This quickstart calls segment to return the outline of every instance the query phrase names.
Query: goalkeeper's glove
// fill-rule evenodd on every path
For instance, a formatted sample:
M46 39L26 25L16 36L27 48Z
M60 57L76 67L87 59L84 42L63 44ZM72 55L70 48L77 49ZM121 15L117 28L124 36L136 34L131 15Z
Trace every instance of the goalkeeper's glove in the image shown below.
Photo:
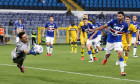
M35 53L34 48L33 46L29 52L29 54L31 54L36 55L36 51Z

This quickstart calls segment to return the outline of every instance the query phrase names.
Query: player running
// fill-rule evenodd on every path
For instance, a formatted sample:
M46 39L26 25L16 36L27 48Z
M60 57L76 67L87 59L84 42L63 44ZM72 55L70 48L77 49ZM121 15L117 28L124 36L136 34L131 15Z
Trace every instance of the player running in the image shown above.
M125 18L125 22L129 25L128 31L129 29L129 40L130 44L129 42L130 45L128 45L126 39L125 40L126 36L124 32L122 36L123 50L125 51L124 60L124 66L127 66L126 62L128 58L128 54L127 47L130 46L131 46L132 37L132 33L135 33L136 35L136 42L138 42L138 33L134 25L130 23L131 19L130 16L126 16ZM116 65L120 64L119 63L119 60L117 60Z
M69 25L68 31L69 30L71 37L71 53L73 53L73 46L75 43L75 54L77 51L77 37L76 39L77 35L76 33L77 31L77 27L74 22L73 20L70 27Z
M94 45L95 47L95 51L97 54L98 50L101 51L105 51L105 48L104 47L100 47L101 35L101 30L98 30L97 35L96 39L95 37L96 41ZM94 29L101 26L100 23L96 22L96 20L94 19L92 19L92 26Z
M83 19L79 24L79 26L77 32L77 41L79 38L79 32L80 34L81 47L81 60L84 60L84 52L85 44L87 41L87 35L85 31L85 36L83 37L82 27L84 24L83 23ZM84 14L83 18L87 18L88 20L88 14ZM95 53L94 49L90 51L93 53ZM88 23L91 23L92 24L89 20ZM95 60L96 60L96 59L95 58Z
M19 18L17 22L16 20L15 26L16 26L14 30L13 31L14 38L16 39L16 43L20 42L19 41L19 37L18 36L19 32L27 32L25 31L25 27L22 23L22 20L20 19ZM15 34L16 32L17 36Z
M93 53L91 53L91 49L92 51L93 49L92 43L96 43L97 39L94 39L97 37L97 33L98 31L93 32L95 31L91 32L87 29L96 29L94 28L93 28L91 24L87 22L89 21L87 20L89 19L85 18L83 20L84 25L82 26L83 38L85 35L85 31L87 34L87 38L88 36L87 43L87 47L88 53L90 57L91 60L87 62L94 62L95 59L97 62L97 58L95 56L95 52ZM94 59L93 60L93 58L94 58Z
M30 44L28 40L28 36L24 33L26 32L20 32L18 35L20 39L18 43L17 42L17 47L13 50L11 54L13 62L16 63L17 63L17 67L20 68L21 72L24 73L24 70L23 63L26 57L26 55L32 54L34 55L38 54L34 52L36 51L33 51L33 47L30 51Z
M124 16L124 12L119 12L118 11L117 16L118 19L113 20L109 22L103 26L101 26L95 29L90 30L92 29L89 30L92 31L100 30L109 26L111 27L110 30L109 34L108 35L106 48L106 52L105 59L103 61L103 65L105 65L107 61L111 54L111 51L114 49L117 53L119 57L119 58L121 73L122 76L125 76L126 74L124 71L124 60L122 56L122 50L123 52L122 45L122 34L124 33L126 34L126 38L128 45L127 49L129 52L130 48L129 40L128 31L128 24L124 21L123 20Z
M137 46L136 37L136 33L133 33L132 36L132 44L134 44L133 53L133 57L139 57L137 56L136 56ZM137 21L136 23L137 17L135 14L132 19L134 20L130 22L130 23L134 25L138 33L139 36L139 25Z
M59 34L57 26L53 21L54 21L53 16L50 16L50 21L48 24L47 22L43 31L42 36L44 39L44 34L46 30L47 27L46 39L47 49L47 55L45 56L53 56L51 55L53 50L54 34L54 30L56 29L58 39L59 38ZM50 46L50 51L49 48L49 44Z

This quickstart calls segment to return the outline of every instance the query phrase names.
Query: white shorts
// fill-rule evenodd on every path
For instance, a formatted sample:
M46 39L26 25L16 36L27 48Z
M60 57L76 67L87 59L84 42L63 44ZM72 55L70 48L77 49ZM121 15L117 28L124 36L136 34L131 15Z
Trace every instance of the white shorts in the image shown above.
M135 44L136 40L136 37L132 37L132 44Z
M19 37L16 37L16 43L20 42L19 41Z
M87 44L91 44L94 43L94 45L99 46L100 46L101 35L98 35L96 38L91 40L87 39Z
M120 50L118 51L123 51L122 42L118 42L112 43L107 42L106 49L106 54L111 54L111 52L114 48L115 51Z
M46 37L46 42L50 42L48 43L53 44L54 40L54 37Z

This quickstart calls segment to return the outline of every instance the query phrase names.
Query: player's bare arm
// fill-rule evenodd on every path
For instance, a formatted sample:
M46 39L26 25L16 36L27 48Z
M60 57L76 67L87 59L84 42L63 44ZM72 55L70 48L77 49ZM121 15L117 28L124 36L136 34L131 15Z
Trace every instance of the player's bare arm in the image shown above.
M94 31L103 29L109 26L106 24L104 25L99 27L95 29L89 29L90 31Z
M57 28L56 32L57 30L57 36L59 39L59 32Z
M79 40L79 36L80 30L78 27L77 32L77 40Z
M15 34L15 30L13 30L13 34L14 38L16 38Z
M95 34L99 31L97 29L89 39L90 41L92 39L94 35L97 35Z
M44 39L45 28L43 30L42 36Z
M139 31L139 29L136 33L135 31L136 37L136 42L135 42L137 45L138 41L138 37L139 33L138 35Z
M130 48L129 37L128 33L125 33L126 37L126 39L128 46L127 50L130 51Z

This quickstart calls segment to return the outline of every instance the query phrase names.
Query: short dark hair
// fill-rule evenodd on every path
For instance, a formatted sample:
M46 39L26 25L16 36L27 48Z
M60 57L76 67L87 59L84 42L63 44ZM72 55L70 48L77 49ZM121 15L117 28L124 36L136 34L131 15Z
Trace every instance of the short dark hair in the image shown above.
M83 20L89 20L87 18L83 18Z
M22 38L22 36L26 33L24 32L20 32L18 35L21 40Z
M48 17L51 18L52 17L53 19L53 16Z
M22 21L22 19L17 19L20 20Z
M125 17L130 19L132 17L129 16L127 16Z
M124 12L122 11L120 11L116 14L122 14L124 17Z

